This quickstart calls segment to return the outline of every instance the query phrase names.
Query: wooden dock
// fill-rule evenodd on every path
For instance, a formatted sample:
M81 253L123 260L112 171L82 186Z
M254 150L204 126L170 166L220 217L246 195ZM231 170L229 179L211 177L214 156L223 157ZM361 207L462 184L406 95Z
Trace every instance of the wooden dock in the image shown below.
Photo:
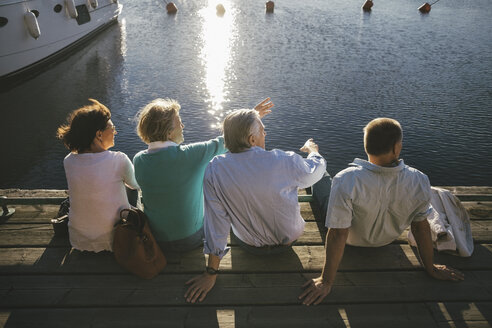
M450 265L465 272L465 281L459 283L436 281L427 276L420 264L415 250L406 243L406 232L392 244L379 248L365 248L347 247L332 292L321 305L308 307L301 305L298 299L303 282L321 273L324 255L324 225L315 221L310 203L301 203L302 214L307 222L305 232L290 252L278 256L260 258L246 253L235 244L231 244L231 251L222 261L216 285L203 303L191 305L184 301L185 281L204 271L206 259L201 250L192 251L180 257L168 258L169 264L159 276L149 281L128 274L119 267L110 253L96 254L71 251L67 238L55 238L49 220L57 213L58 205L8 205L16 210L14 215L0 224L0 327L253 327L492 327L492 187L447 187L461 198L472 219L471 225L475 242L475 252L471 258L462 258L446 254L436 254L436 262ZM65 191L52 191L0 190L0 196L15 197L63 197Z

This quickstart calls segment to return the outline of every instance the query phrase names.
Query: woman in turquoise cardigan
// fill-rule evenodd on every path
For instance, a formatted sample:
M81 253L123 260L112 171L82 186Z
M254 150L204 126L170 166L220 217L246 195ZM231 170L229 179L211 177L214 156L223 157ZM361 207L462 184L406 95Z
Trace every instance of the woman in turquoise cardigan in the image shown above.
M141 188L144 211L148 217L151 229L159 245L166 254L189 251L202 245L203 241L203 178L205 170L210 160L215 156L226 152L223 136L203 142L181 145L184 140L183 131L184 126L179 115L180 106L177 101L170 99L156 99L147 105L139 112L137 132L142 141L148 144L148 148L136 154L133 160L136 180ZM273 104L268 97L255 107L261 116L268 114Z

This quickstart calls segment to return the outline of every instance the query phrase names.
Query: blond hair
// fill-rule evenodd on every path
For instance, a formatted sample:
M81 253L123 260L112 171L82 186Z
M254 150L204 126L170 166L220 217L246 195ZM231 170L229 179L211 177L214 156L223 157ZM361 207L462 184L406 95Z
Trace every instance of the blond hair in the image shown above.
M158 98L148 104L137 113L138 120L137 133L141 139L143 141L148 144L155 141L166 141L168 137L168 133L174 129L174 119L179 113L180 107L179 103L175 100L167 98L165 99Z

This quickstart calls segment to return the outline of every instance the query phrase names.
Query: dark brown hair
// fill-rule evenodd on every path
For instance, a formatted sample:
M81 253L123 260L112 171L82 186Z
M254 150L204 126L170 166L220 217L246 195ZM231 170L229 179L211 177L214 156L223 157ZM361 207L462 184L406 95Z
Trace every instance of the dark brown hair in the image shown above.
M401 140L403 135L401 126L399 122L393 119L387 118L377 118L368 123L364 128L364 146L367 154L376 156L386 154L393 150L394 145Z
M104 130L111 117L111 114L108 108L93 98L88 100L93 103L73 111L69 116L67 120L67 124L60 126L57 131L57 138L62 140L66 147L70 150L79 153L89 150L97 131Z

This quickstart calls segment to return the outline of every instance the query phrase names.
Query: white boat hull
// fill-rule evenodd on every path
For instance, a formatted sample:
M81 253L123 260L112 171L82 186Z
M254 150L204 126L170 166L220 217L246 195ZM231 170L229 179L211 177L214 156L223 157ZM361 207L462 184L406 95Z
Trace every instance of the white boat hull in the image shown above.
M0 30L0 77L4 78L16 75L42 63L52 56L61 52L112 22L116 20L121 11L122 6L114 0L100 0L96 1L82 0L33 0L29 1L15 0L0 0L0 20L5 17L8 21ZM71 17L69 2L79 8L79 19ZM32 17L25 18L26 14L33 16L29 12L37 13L36 18L40 33L36 35L36 26L32 25ZM98 4L95 8L91 4ZM80 7L85 5L86 9ZM59 12L55 12L55 7Z

